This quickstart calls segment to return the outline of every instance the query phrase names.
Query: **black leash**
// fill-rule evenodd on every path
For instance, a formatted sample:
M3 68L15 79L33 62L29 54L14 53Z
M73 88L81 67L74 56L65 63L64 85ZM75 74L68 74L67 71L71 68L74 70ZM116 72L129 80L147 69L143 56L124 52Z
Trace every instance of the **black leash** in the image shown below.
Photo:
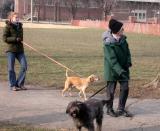
M105 88L107 87L105 86L99 90L89 97L89 99L93 97Z

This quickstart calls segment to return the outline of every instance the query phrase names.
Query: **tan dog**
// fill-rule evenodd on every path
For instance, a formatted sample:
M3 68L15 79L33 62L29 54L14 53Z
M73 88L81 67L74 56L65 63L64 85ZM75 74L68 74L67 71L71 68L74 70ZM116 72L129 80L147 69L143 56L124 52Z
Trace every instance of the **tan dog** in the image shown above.
M64 89L62 91L62 96L64 96L64 94L67 90L72 88L73 87L78 88L76 89L80 90L79 95L81 98L81 93L83 93L84 99L87 100L85 91L89 84L93 82L98 81L98 77L94 75L93 74L86 78L74 77L69 77L67 72L68 72L66 69L66 79ZM71 93L70 94L71 96Z

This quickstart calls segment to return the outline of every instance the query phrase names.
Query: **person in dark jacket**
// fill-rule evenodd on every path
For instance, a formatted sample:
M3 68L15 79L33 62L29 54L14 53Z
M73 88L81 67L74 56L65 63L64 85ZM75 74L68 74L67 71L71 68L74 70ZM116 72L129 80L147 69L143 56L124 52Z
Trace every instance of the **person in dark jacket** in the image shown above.
M103 38L104 58L104 77L107 82L106 88L107 94L107 99L110 100L110 103L107 107L107 114L114 117L120 116L124 116L129 117L132 115L127 111L126 112L125 107L128 96L129 91L128 82L130 78L129 73L129 69L132 65L131 60L131 56L127 41L126 39L127 39L125 35L123 35L123 31L124 31L123 27L123 23L120 22L114 19L111 19L109 22L109 30L103 33ZM120 85L120 89L119 102L117 112L114 111L113 106L114 95L117 83L118 81Z
M26 58L24 53L24 49L22 41L23 41L23 30L22 23L19 22L19 20L18 13L14 12L11 12L10 16L9 14L9 20L6 21L6 25L3 32L3 41L7 44L7 48L6 52L8 57L8 70L9 82L11 90L16 91L20 90L21 89L26 90L26 88L24 86L26 74L27 68L27 63ZM16 80L16 74L14 68L15 63L15 59L17 59L19 62L21 66L21 69L19 75Z

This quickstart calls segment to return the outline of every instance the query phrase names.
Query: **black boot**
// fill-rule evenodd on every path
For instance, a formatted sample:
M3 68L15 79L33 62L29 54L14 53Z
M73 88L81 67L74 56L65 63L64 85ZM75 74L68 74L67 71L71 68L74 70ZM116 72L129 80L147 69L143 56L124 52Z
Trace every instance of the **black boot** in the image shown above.
M109 115L113 117L117 117L117 115L113 109L114 108L107 108L107 115Z
M133 116L129 111L125 110L117 110L117 116L119 117L120 116L129 117L133 117Z

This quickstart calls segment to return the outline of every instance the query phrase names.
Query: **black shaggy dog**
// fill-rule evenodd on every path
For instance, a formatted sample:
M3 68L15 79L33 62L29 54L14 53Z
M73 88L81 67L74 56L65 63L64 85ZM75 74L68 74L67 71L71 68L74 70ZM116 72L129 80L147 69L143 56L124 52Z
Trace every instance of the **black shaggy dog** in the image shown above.
M78 101L76 101L70 102L67 107L66 112L68 114L72 117L77 129L80 131L81 131L81 128L84 127L88 129L88 131L95 131L94 124L94 119L96 119L97 127L97 131L101 131L102 126L103 114L103 107L104 105L109 103L110 102L106 100L90 99L84 102Z

